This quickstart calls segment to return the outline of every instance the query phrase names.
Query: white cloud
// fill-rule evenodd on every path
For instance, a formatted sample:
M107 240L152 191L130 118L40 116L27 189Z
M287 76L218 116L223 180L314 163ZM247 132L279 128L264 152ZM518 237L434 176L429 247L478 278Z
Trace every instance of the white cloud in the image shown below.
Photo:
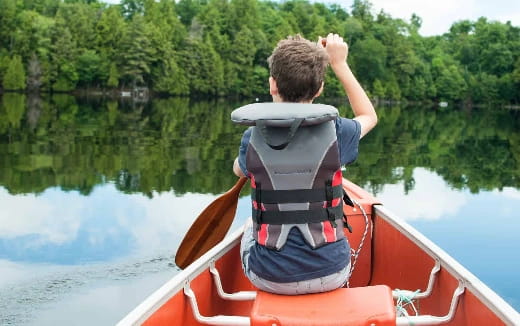
M112 184L97 188L87 197L74 192L64 193L56 189L49 189L39 195L10 195L4 188L0 188L0 238L9 239L25 236L35 236L33 240L24 242L26 247L37 247L48 243L59 245L75 240L80 231L87 232L89 246L103 243L108 237L125 231L133 235L135 249L151 250L167 246L171 248L178 244L196 217L216 196L204 194L186 194L180 197L171 192L158 194L154 193L151 199L141 194L119 194ZM96 218L105 221L88 224L88 220Z
M376 196L385 206L402 218L406 220L416 220L421 219L434 220L451 215L455 214L467 203L467 197L462 193L458 191L447 189L445 181L439 176L423 168L415 168L413 175L416 182L414 189L407 194L404 193L404 185L401 183L394 185L384 185L382 192Z
M474 16L475 4L475 0L460 0L456 1L450 0L425 1L403 0L372 0L374 6L378 11L382 9L393 17L398 17L408 21L413 13L422 18L422 26L419 32L423 35L430 35L441 34L448 31L450 25L455 21Z
M408 22L413 12L422 18L422 27L420 31L421 35L440 35L449 31L450 26L457 21L467 19L474 21L482 16L486 17L490 20L498 20L504 23L509 20L516 26L520 26L520 2L504 0L496 0L491 2L487 0L439 0L433 1L401 0L370 0L373 5L374 13L378 13L382 9L394 18L401 18ZM329 3L338 3L349 10L353 2L352 0L328 0Z
M503 195L504 196L512 199L519 200L520 200L520 191L517 189L510 187L506 187L502 189L502 191L495 190L494 193Z
M66 195L67 199L59 203L52 202L52 200L44 195L10 195L4 188L0 188L0 224L0 237L9 239L21 236L37 234L41 236L40 241L55 243L59 244L75 238L78 229L80 225L80 216L84 206L77 193L69 193ZM45 192L52 192L55 190L50 189Z
M153 200L141 195L131 195L129 199L142 213L137 220L133 217L129 216L126 210L121 210L116 213L119 224L123 227L128 228L135 238L138 243L136 248L146 248L147 250L164 246L166 242L173 250L180 242L191 225L198 215L216 196L214 195L188 193L179 198L172 193L153 193Z
M515 224L518 215L516 207L520 204L520 190L510 187L504 187L501 191L497 190L492 190L491 194L504 198L507 202L507 204L500 205L495 208L505 219L511 219ZM515 202L519 202L515 206Z

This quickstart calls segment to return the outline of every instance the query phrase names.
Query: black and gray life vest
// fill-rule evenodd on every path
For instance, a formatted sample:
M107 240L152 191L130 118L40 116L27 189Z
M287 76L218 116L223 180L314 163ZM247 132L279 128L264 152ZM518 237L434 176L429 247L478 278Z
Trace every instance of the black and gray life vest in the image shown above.
M246 163L251 181L252 215L255 229L254 238L261 245L278 250L282 248L286 241L290 230L294 227L298 228L305 239L314 249L328 243L337 241L345 237L343 229L343 200L342 177L335 126L335 120L338 115L337 109L329 105L288 103L258 103L244 106L233 111L230 117L235 123L252 126L251 136L246 155Z

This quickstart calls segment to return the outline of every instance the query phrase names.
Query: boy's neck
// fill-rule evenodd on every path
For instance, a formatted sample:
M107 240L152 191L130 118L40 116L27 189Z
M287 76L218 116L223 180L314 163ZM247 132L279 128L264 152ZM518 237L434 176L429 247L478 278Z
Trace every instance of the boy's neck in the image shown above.
M280 96L274 95L272 96L274 104L275 103L285 103L283 102L292 103L308 104L312 104L313 100L305 101L296 102L292 102L284 101Z

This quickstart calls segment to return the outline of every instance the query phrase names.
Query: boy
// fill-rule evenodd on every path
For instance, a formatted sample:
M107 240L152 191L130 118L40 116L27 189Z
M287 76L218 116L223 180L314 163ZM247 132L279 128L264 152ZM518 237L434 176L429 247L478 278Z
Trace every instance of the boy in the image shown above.
M257 196L253 203L253 212L258 209L257 223L247 223L241 245L241 257L245 274L258 289L274 293L291 295L329 291L344 286L349 275L350 263L350 248L334 218L324 219L302 223L284 222L290 226L290 231L286 230L280 242L280 229L262 220L262 214L266 211L260 198L260 184L248 169L246 160L252 132L250 127L243 135L238 156L234 163L233 170L237 176L249 176ZM357 158L359 140L377 124L377 117L371 102L351 71L346 61L348 53L348 46L338 34L330 34L325 38L319 38L317 43L311 42L298 35L279 42L268 60L270 71L269 84L273 102L284 104L294 103L309 104L320 95L323 89L326 69L329 64L346 92L355 115L354 119L336 117L334 122L337 142L336 153L338 164L344 165L352 162ZM328 197L321 210L330 213L327 209L342 208ZM327 186L331 189L340 187L341 172L333 174L335 185L329 182ZM320 242L312 228L320 225L324 239ZM276 243L269 246L267 238L274 238ZM291 173L297 178L299 171ZM260 158L262 165L265 158ZM268 227L272 227L271 234Z

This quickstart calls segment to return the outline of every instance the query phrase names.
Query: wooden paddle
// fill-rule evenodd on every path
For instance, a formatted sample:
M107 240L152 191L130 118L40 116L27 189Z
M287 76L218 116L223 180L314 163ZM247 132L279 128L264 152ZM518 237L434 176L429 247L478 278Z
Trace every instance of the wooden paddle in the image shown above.
M183 239L177 251L175 258L176 265L183 269L205 253L223 239L227 233L233 221L236 211L239 194L243 186L247 182L247 177L241 177L233 187L228 191L220 196L207 206L194 222Z

